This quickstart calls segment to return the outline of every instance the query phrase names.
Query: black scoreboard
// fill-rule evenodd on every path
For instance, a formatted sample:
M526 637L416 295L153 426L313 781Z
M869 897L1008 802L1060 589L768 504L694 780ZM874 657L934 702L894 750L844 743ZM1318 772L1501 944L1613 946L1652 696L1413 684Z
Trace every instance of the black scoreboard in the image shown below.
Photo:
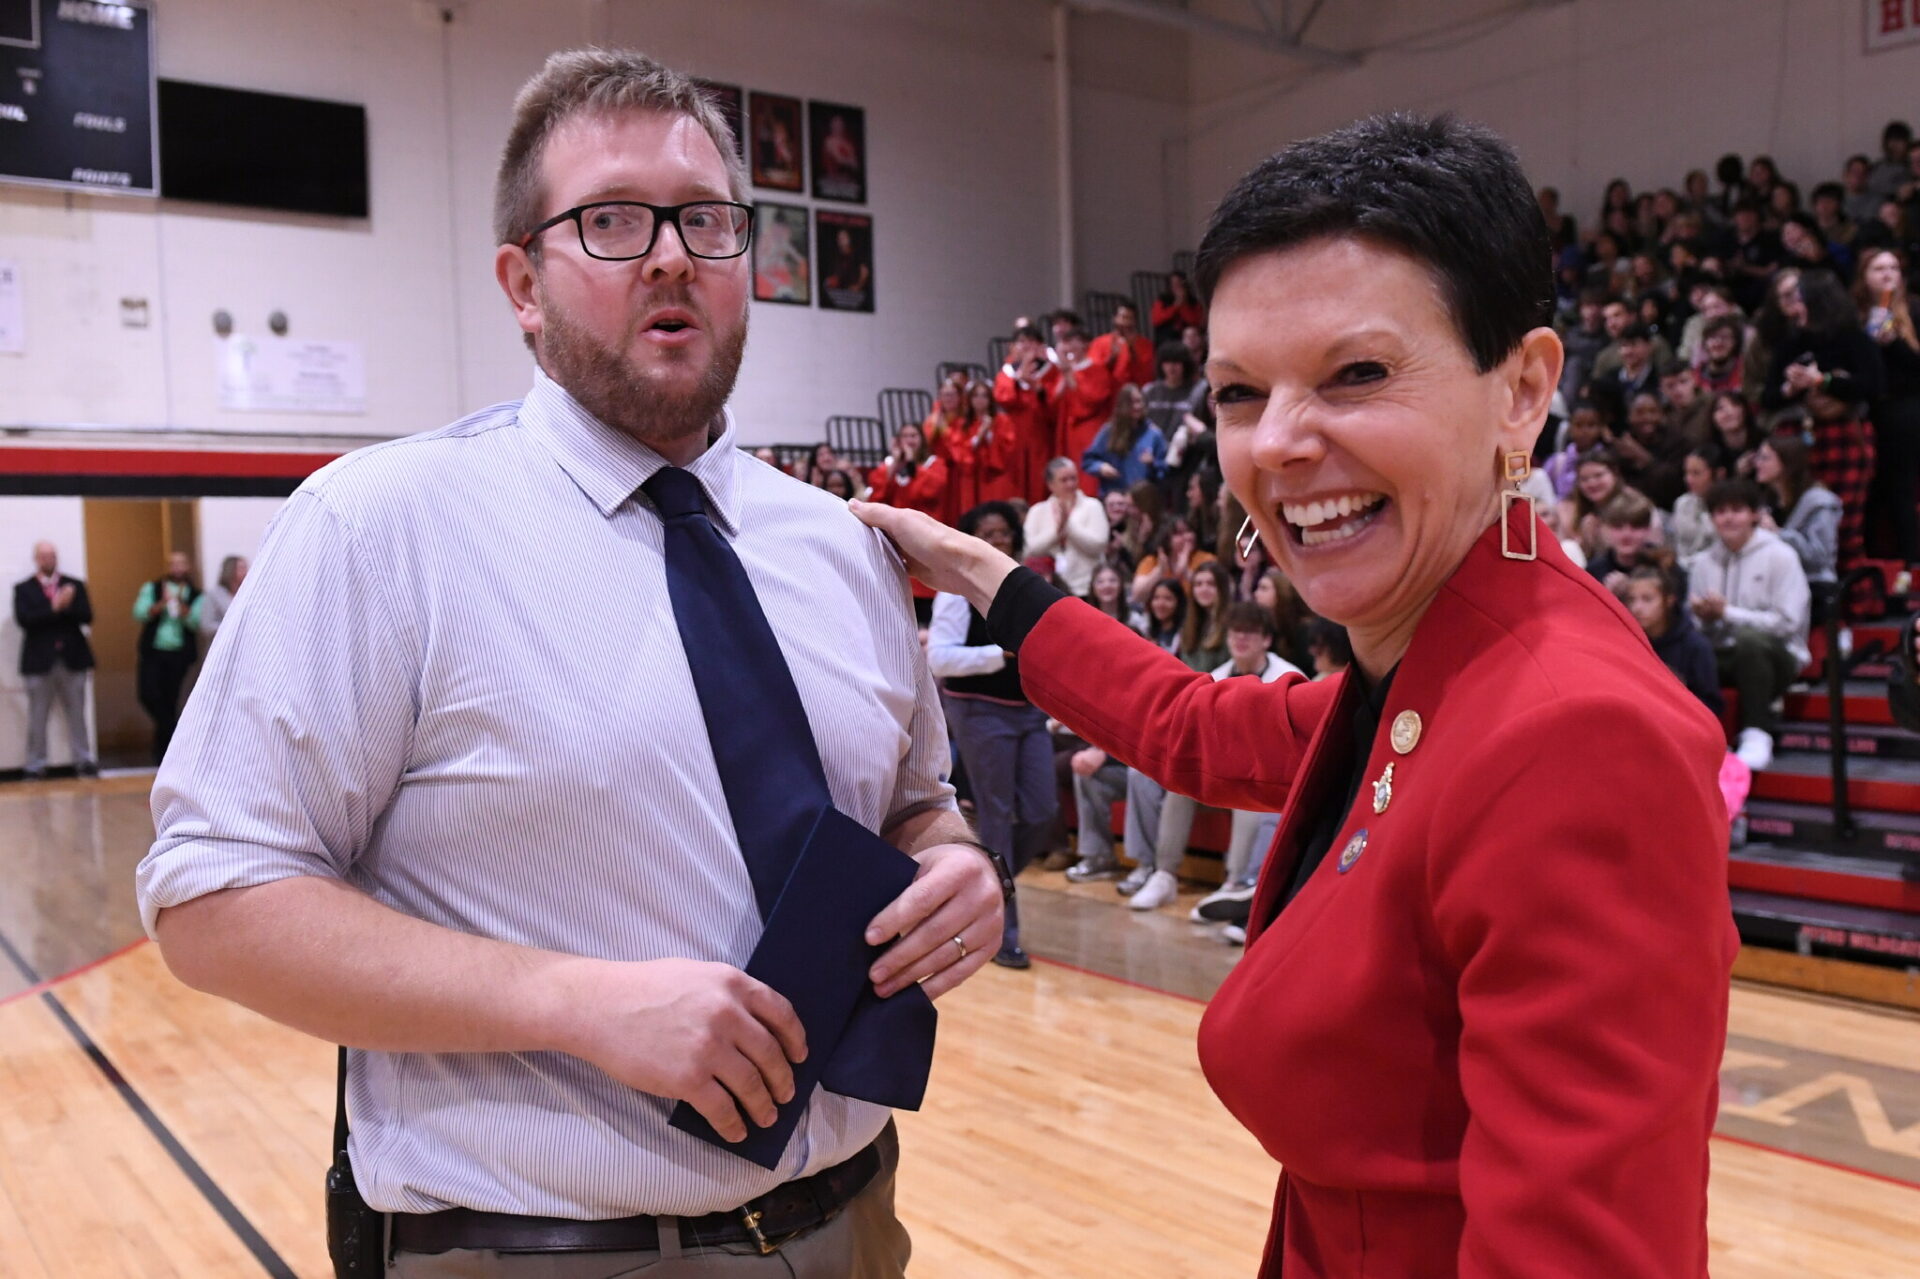
M158 189L152 13L145 0L0 0L0 181L150 195Z

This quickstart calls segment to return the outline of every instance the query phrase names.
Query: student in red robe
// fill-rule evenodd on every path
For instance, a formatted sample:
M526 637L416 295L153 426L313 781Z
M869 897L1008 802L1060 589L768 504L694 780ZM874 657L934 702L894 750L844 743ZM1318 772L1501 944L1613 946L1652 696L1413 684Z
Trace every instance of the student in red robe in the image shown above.
M1011 415L995 411L996 387L984 381L973 381L968 387L968 402L973 415L974 427L972 442L978 493L976 504L1024 498L1017 472L1024 462L1024 446Z
M1137 309L1131 302L1123 302L1115 310L1110 332L1094 339L1088 349L1088 355L1107 369L1115 386L1128 382L1145 387L1158 376L1153 343L1140 332Z
M935 406L922 425L922 433L928 453L946 461L948 477L942 507L936 514L944 523L957 524L958 516L978 503L977 492L978 484L972 439L974 427L966 395L966 378L957 373L941 386Z
M1193 295L1191 283L1185 273L1176 271L1169 276L1169 288L1155 299L1150 314L1150 328L1155 347L1168 342L1179 342L1186 328L1193 327L1204 330L1206 326L1206 309Z
M1055 430L1054 455L1078 461L1111 415L1118 383L1106 365L1089 351L1083 331L1074 329L1068 331L1060 348L1062 379ZM1082 470L1080 477L1082 489L1090 495L1098 496L1098 479Z
M1044 496L1046 464L1054 457L1056 402L1062 380L1059 368L1050 356L1039 328L1029 324L1016 328L1007 361L997 375L992 395L1003 426L1009 426L1020 450L1010 459L1008 475L1016 496L1031 503Z

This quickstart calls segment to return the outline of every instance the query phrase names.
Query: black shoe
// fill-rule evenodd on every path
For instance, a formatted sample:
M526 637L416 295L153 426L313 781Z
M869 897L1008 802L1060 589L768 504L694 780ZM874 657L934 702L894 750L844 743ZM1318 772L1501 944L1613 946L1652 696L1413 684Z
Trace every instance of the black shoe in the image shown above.
M1002 947L993 958L993 963L1001 967L1022 970L1030 968L1032 963L1030 956L1017 945Z
M96 778L101 774L97 762L86 762L76 766L76 774L81 777L88 778Z
M26 781L33 782L41 781L45 780L47 775L45 769L24 769L22 772L22 779Z

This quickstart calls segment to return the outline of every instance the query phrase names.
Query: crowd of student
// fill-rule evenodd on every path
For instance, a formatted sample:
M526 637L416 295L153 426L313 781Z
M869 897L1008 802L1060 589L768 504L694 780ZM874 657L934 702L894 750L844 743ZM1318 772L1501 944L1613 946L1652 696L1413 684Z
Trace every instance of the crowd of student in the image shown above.
M1610 184L1593 225L1581 228L1549 187L1538 196L1555 243L1556 318L1568 355L1564 374L1527 488L1567 551L1621 597L1683 683L1716 711L1735 689L1736 755L1753 770L1770 763L1778 700L1807 663L1809 626L1822 608L1847 608L1835 585L1871 557L1920 563L1920 363L1907 268L1920 226L1920 154L1903 122L1885 128L1879 159L1850 156L1839 179L1814 185L1806 201L1769 158L1722 157L1713 179L1696 169L1675 189L1635 193L1623 179ZM1313 618L1261 547L1234 544L1244 514L1220 482L1205 378L1206 313L1178 272L1143 326L1133 305L1118 307L1110 331L1093 337L1072 311L1016 321L1007 359L990 382L953 374L924 422L901 427L885 460L862 476L820 445L802 476L841 495L915 508L969 529L988 519L1027 562L1215 678L1337 669L1345 641L1337 628ZM1050 752L1080 804L1080 857L1067 870L1076 881L1116 876L1107 806L1125 796L1134 869L1118 885L1142 909L1166 904L1193 817L1192 804L1080 744L1056 739ZM1024 705L1008 658L983 648L984 624L960 603L928 595L918 602L936 631L929 650L949 697ZM1264 841L1257 814L1235 815L1225 898L1245 901ZM1008 764L956 726L962 765L1022 793ZM1059 824L1015 805L1008 818L1009 841ZM1035 713L999 737L1043 734Z
M1721 159L1716 192L1703 171L1689 173L1682 190L1635 194L1623 180L1609 184L1596 224L1584 234L1549 188L1539 198L1555 238L1559 317L1568 358L1560 389L1563 409L1543 437L1535 494L1570 551L1625 599L1667 662L1702 700L1719 710L1724 687L1736 690L1737 755L1755 770L1771 761L1776 702L1809 661L1808 635L1817 614L1879 593L1859 583L1842 599L1837 586L1870 560L1920 561L1920 340L1915 337L1908 265L1920 216L1920 159L1907 124L1893 121L1883 132L1881 157L1850 156L1840 179L1813 186L1808 203L1767 157ZM1901 568L1879 586L1903 593L1911 575Z

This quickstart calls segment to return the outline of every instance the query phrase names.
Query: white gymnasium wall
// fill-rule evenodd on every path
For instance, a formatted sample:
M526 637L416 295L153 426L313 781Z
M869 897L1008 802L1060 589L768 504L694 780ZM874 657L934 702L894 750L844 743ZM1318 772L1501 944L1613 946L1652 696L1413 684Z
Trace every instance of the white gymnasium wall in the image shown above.
M18 769L25 761L26 694L19 668L22 634L12 615L13 585L33 573L32 548L41 539L55 543L63 572L85 578L86 552L82 501L77 498L47 497L14 497L0 500L0 588L6 589L4 615L0 615L0 770ZM71 761L64 719L56 710L50 719L49 742L51 762L63 765Z
M1076 269L1080 287L1127 293L1132 271L1167 271L1174 251L1194 247L1189 227L1188 162L1185 140L1189 85L1186 36L1176 30L1109 14L1074 14L1069 35L1074 107L1073 163Z
M1805 195L1855 150L1876 154L1882 124L1897 116L1920 125L1920 45L1869 55L1863 52L1863 0L1574 0L1426 42L1370 55L1359 68L1300 75L1299 66L1211 40L1193 41L1191 214L1198 225L1241 172L1285 143L1385 109L1452 110L1496 128L1516 145L1534 181L1560 187L1563 207L1587 227L1609 179L1622 175L1637 189L1679 185L1689 167L1711 168L1722 153L1771 154ZM1209 12L1245 20L1244 0L1195 0ZM1447 16L1443 4L1432 6L1435 25Z
M255 559L267 527L284 502L282 498L201 498L198 503L199 579L204 588L217 583L222 562L229 555L238 555L251 560Z
M1030 0L933 5L897 0L447 0L455 21L443 25L434 6L393 0L163 0L156 11L160 75L363 103L368 107L372 214L364 223L0 186L0 255L23 263L29 353L0 359L0 421L400 435L438 425L480 405L524 393L531 364L493 279L488 228L492 175L514 92L550 50L596 40L639 45L677 66L746 87L853 103L867 108L878 313L864 317L782 306L758 307L736 403L747 440L814 439L829 412L869 412L878 386L927 383L939 358L983 359L984 343L1018 312L1052 305L1056 278L1049 9ZM359 340L367 350L369 414L359 417L226 412L217 405L210 316L224 307L244 334L262 335L272 309L287 311L294 337ZM120 300L148 299L151 327L121 328Z

